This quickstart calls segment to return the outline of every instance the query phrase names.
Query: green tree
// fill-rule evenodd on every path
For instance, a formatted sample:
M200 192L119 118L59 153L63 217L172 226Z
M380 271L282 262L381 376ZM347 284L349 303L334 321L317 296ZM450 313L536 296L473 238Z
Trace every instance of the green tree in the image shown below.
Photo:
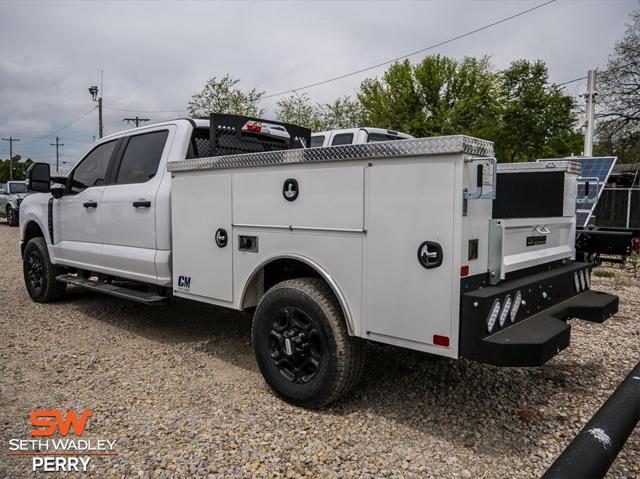
M13 180L22 180L26 179L26 172L28 168L33 162L32 160L28 158L23 161L20 155L13 155ZM0 182L5 182L10 180L10 165L9 158L5 160L0 160Z
M541 61L531 62L527 60L519 60L500 73L500 106L501 118L497 128L487 139L495 141L496 154L499 159L507 162L530 161L546 157L561 157L581 153L583 144L583 135L576 130L577 116L576 102L574 98L565 94L560 87L548 84L548 73L546 65Z
M319 131L323 129L323 125L321 121L321 111L317 104L313 104L307 94L293 94L277 101L276 106L276 118L281 121L302 126L309 128L313 131Z
M631 20L622 39L616 43L613 53L608 60L607 69L598 75L599 105L596 131L599 145L595 149L598 154L617 154L623 162L640 162L640 9L631 13Z
M417 136L446 135L456 133L486 137L488 133L495 130L495 125L498 120L498 88L497 75L493 72L488 58L465 58L461 61L438 55L425 57L421 63L413 65L407 60L392 65L384 74L382 79L368 79L363 82L358 97L369 125L399 130Z
M312 103L310 97L306 94L294 94L277 101L276 116L279 120L307 127L314 131L318 131L342 128L350 128L364 126L365 122L363 111L358 101L352 99L348 96L341 97L330 103Z
M232 78L228 73L219 80L215 76L209 79L205 84L202 90L193 94L192 95L188 105L188 110L191 116L196 117L208 116L211 112L220 113L226 113L252 116L256 117L261 115L263 110L258 105L264 93L256 90L255 88L250 90L242 90L235 87L240 80Z
M348 96L344 96L330 103L318 105L320 113L320 121L323 130L346 128L353 128L362 126L366 126L366 117L359 101L355 100Z

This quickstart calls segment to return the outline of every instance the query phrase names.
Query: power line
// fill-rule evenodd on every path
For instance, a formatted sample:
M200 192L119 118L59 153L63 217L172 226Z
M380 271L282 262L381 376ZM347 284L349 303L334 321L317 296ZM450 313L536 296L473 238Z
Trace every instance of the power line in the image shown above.
M125 118L122 120L127 122L127 124L129 124L134 123L136 127L138 127L140 123L147 122L151 120L148 118L139 118L136 114L136 117L134 118Z
M89 115L96 107L94 106L82 115L66 125L43 136L34 138L33 140L27 142L22 145L23 147L30 144L46 139L60 132L76 123L78 121Z
M382 66L390 64L409 57L444 45L466 37L521 16L557 1L558 0L549 0L543 3L499 20L489 24L429 46L391 59L377 64L348 73L310 84L293 89L267 95L261 98L266 99L279 96L314 87L362 73Z
M179 113L188 111L187 109L167 110L152 110L130 109L125 109L109 107L104 107L104 109L122 112L126 112L151 113Z

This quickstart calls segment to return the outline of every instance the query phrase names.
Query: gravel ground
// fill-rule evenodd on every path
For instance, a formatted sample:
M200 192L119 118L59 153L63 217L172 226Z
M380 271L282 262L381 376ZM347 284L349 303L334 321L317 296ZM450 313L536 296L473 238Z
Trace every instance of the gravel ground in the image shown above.
M0 398L1 444L6 452L10 438L30 438L30 412L35 409L93 409L84 437L116 439L117 456L92 458L88 475L92 477L465 477L536 477L544 471L640 359L640 283L628 274L615 269L615 278L593 278L593 287L621 295L620 313L602 325L573 321L572 346L541 368L501 369L464 361L450 361L389 347L369 346L364 380L351 398L321 412L304 411L279 401L268 391L257 369L250 346L250 316L178 300L164 308L151 308L79 290L70 290L63 302L43 306L30 301L23 285L20 260L17 252L18 230L0 222ZM610 470L610 477L640 477L640 427L636 430ZM0 477L31 477L29 458L1 455Z

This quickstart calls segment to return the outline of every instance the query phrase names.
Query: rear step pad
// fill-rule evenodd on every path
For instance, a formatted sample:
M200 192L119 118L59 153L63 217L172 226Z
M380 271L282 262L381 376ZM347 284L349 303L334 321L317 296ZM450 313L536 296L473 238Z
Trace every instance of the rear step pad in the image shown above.
M117 297L130 300L148 305L161 305L167 302L167 297L155 293L145 292L101 282L88 280L84 278L69 274L56 276L56 280L62 282Z
M543 312L519 322L484 339L486 358L484 362L500 366L513 366L517 367L542 365L568 346L570 341L570 325L563 321L547 315Z

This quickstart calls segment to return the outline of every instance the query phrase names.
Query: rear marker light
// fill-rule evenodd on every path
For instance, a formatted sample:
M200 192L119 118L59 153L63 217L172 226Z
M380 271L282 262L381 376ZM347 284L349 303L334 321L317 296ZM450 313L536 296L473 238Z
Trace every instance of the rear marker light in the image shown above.
M494 328L500 312L500 308L501 304L499 299L495 299L495 300L491 308L491 310L487 319L487 330L490 334Z
M586 283L584 270L581 270L579 273L580 283L581 289L584 290L586 289Z
M499 319L499 324L502 328L505 324L511 308L512 302L510 295L509 296L508 294L504 300L503 306L501 311Z
M433 341L434 345L446 347L449 347L450 342L449 337L445 336L438 335L434 335L433 337Z
M521 291L517 291L517 292L514 298L512 307L510 313L510 319L512 323L514 322L521 304L522 304L522 295Z
M576 292L578 293L581 291L579 278L577 272L574 272L574 284Z
M467 265L461 267L461 277L465 277L469 275L469 266Z

